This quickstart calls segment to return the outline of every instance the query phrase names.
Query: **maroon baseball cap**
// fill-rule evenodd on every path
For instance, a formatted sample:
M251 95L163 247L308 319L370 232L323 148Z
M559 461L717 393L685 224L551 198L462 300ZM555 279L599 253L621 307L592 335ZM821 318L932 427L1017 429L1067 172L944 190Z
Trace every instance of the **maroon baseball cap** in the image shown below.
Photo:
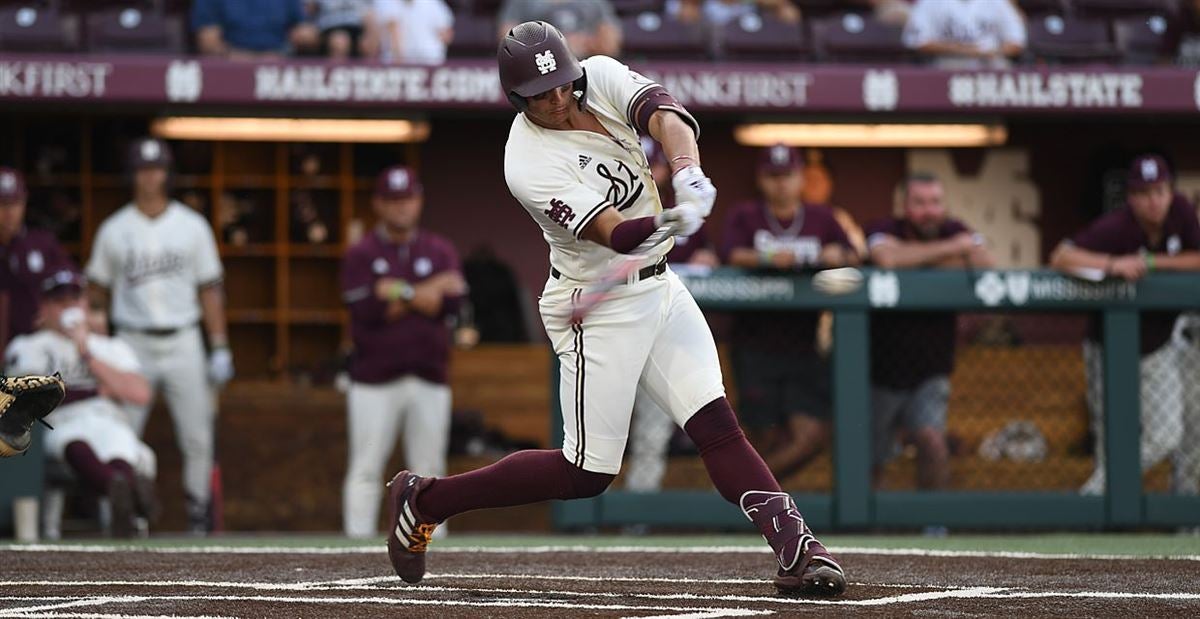
M6 167L0 167L0 204L11 204L23 201L27 195L26 185L22 174L18 171L12 168Z
M802 169L804 165L800 150L781 143L762 149L759 156L758 173L771 175L788 173L794 170Z
M86 286L86 278L77 270L68 265L59 269L43 280L42 285L43 294L50 297L70 292L82 292Z
M136 140L131 146L129 155L130 167L134 170L156 167L165 168L170 168L172 161L171 151L166 143L161 140L147 137Z
M422 194L423 188L414 170L408 166L398 165L387 168L377 177L375 196L384 199L402 199Z
M1164 158L1158 155L1146 154L1135 158L1130 166L1127 179L1127 189L1131 191L1140 191L1157 182L1171 182L1172 176L1169 168Z

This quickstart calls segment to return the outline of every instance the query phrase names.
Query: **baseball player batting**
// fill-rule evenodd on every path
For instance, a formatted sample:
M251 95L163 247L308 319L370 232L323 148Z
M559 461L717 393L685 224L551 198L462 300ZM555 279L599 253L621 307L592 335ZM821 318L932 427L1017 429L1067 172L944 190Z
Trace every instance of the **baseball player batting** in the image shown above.
M785 493L745 437L725 396L716 348L707 323L687 289L664 262L674 242L669 238L644 253L645 263L580 320L570 320L577 300L662 226L678 237L695 233L713 206L716 190L700 168L697 122L665 89L609 57L597 56L578 62L558 29L536 20L520 24L505 34L498 50L499 78L511 104L520 112L513 121L505 151L505 174L509 189L539 226L550 248L550 274L540 299L540 314L560 363L560 398L564 419L564 443L561 449L520 451L480 470L436 479L400 471L389 484L393 526L388 538L389 557L397 574L408 583L420 582L425 572L425 551L436 526L452 516L474 509L590 497L603 493L620 470L632 412L639 398L650 398L680 425L697 445L713 483L724 498L738 506L763 535L777 557L775 584L784 593L838 595L847 586L842 568L813 535L789 495ZM648 134L662 145L672 168L678 206L664 212L637 134Z
M104 308L111 293L112 303L110 315L118 336L132 347L153 389L164 391L184 463L182 474L191 533L206 534L210 527L211 480L214 448L215 398L210 383L221 386L231 378L234 370L226 331L222 282L223 272L211 226L201 215L167 196L171 156L166 143L148 137L134 142L130 155L134 175L135 199L104 221L96 235L86 274ZM134 428L141 436L151 407L137 406L128 408ZM199 324L202 318L212 350L207 359Z

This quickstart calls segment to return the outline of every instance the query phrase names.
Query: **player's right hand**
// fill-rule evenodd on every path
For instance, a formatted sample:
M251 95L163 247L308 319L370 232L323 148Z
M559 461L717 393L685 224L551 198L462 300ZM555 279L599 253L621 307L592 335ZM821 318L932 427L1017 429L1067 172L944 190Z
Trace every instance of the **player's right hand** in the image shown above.
M683 202L656 215L655 222L658 227L671 226L671 236L691 236L699 230L704 221L701 209L692 203Z
M696 205L702 218L708 216L711 212L715 202L716 190L711 181L698 166L687 166L676 171L672 177L672 182L677 202L684 202Z

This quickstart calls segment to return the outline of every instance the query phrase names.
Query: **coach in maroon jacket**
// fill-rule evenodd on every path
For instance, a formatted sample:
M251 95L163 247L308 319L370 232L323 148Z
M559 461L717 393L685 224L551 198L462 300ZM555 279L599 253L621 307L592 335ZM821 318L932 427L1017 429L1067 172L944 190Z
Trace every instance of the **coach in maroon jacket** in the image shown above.
M1073 237L1060 243L1052 255L1052 267L1071 274L1101 273L1105 276L1135 281L1156 270L1200 271L1200 226L1194 206L1174 190L1172 175L1164 159L1155 155L1141 155L1133 161L1127 177L1126 205L1103 215ZM1188 461L1200 455L1200 442L1193 440L1184 445L1181 437L1193 435L1198 429L1185 427L1182 382L1196 380L1194 376L1181 377L1176 348L1169 342L1179 311L1159 311L1141 313L1140 408L1141 434L1141 464L1144 471L1177 450L1187 453ZM1103 428L1100 326L1093 318L1084 347L1085 369L1088 382L1088 399L1096 442L1096 468L1080 491L1086 494L1102 494L1106 487Z
M347 251L340 274L343 297L350 310L354 352L349 373L352 381L348 396L349 467L344 484L344 532L351 537L375 536L382 490L383 470L399 434L403 434L406 467L422 475L445 476L450 423L451 395L446 379L451 335L445 320L453 314L465 290L458 255L449 240L417 227L423 206L423 189L413 169L396 165L380 174L372 202L380 225Z
M949 453L945 434L946 418L955 353L956 314L942 312L885 312L872 314L870 329L874 460L876 475L893 451L895 432L902 429L916 446L918 454L917 487L934 491L945 487L949 477ZM883 269L938 268L991 268L995 262L979 235L974 233L958 220L948 216L944 202L944 189L938 177L925 173L913 173L902 184L902 216L877 221L866 229L871 262Z
M732 330L732 356L744 426L760 440L777 443L774 449L765 444L767 462L780 479L803 466L828 444L831 425L830 376L827 363L816 351L815 342L819 311L737 313ZM727 219L722 250L726 262L733 266L791 271L857 264L860 259L828 206L802 203L803 163L798 150L781 144L762 150L756 176L763 198L736 205ZM782 432L770 430L775 425L787 426Z
M10 339L35 330L34 320L38 310L42 282L60 266L67 263L66 253L52 235L45 231L25 229L24 223L27 195L26 185L21 173L11 168L0 167L0 297L7 298L7 313L6 324L0 326L0 348Z

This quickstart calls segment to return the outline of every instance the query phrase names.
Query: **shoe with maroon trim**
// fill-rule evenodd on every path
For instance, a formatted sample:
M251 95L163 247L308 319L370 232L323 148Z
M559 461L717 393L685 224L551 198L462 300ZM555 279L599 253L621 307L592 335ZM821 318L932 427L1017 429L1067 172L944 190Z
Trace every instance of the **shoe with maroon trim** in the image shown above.
M846 590L846 581L844 572L839 564L808 528L790 496L782 492L748 491L741 498L740 505L744 513L756 526L776 554L779 569L773 581L780 593L795 595L838 596Z
M426 571L425 562L427 546L435 529L440 523L428 521L422 517L416 508L416 497L432 480L415 475L403 469L388 484L392 527L387 539L389 558L397 575L407 583L414 584L421 581Z

